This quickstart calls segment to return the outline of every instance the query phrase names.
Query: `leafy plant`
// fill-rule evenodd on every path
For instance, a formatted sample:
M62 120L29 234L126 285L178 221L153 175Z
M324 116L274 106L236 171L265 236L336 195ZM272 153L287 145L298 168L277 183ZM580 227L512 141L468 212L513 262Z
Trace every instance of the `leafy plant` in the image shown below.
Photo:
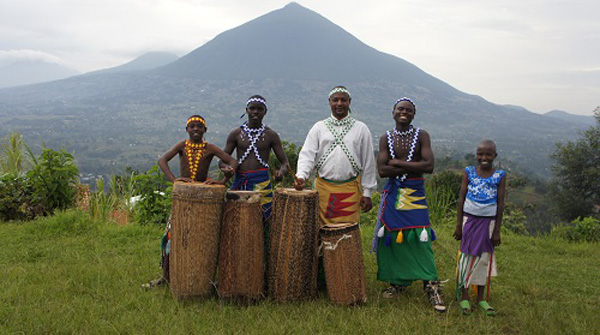
M600 220L593 217L586 217L582 218L578 218L570 223L573 225L554 227L551 233L554 236L562 238L571 241L577 242L581 241L596 242L600 242Z
M34 201L43 207L44 214L51 214L57 209L65 209L69 207L74 203L76 192L74 185L77 181L78 169L74 163L74 159L72 155L63 150L56 151L48 148L43 148L40 157L34 160L34 167L26 174L33 189L33 193Z
M522 235L526 235L528 232L526 228L525 223L527 219L524 213L522 208L511 203L507 203L504 212L502 223L502 228L509 231Z
M163 224L167 222L170 213L172 198L171 200L172 186L165 179L157 165L155 165L148 172L133 176L134 192L139 199L136 202L134 208L134 218L136 223L141 224Z
M24 150L23 149L24 144L23 139L21 135L17 133L12 133L2 141L2 147L3 157L0 157L0 173L9 173L14 175L18 175L23 173L25 162Z
M35 208L33 204L33 190L27 178L23 175L5 174L0 177L0 220L4 221L13 220L27 220L31 219L36 215Z

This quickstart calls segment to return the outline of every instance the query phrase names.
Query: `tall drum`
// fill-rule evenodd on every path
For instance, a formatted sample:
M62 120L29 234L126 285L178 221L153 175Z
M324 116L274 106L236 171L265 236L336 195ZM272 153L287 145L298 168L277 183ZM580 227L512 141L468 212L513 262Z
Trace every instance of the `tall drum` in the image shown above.
M363 260L362 247L359 227L358 223L348 223L343 225L327 226L321 227L321 248L323 255L323 264L326 280L328 295L331 301L341 305L354 305L363 303L367 301L366 289L365 268Z
M219 237L221 225L224 197L226 190L223 185L209 185L198 183L187 183L175 182L173 188L173 201L171 215L170 289L173 295L178 298L205 297L211 295L217 266Z
M270 296L279 302L314 298L317 293L318 247L318 233L319 229L318 210L318 193L314 190L295 191L295 189L288 188L275 191L274 207L270 229L270 243L268 261L268 288Z
M264 297L264 243L261 202L260 193L252 191L230 191L226 194L220 243L218 285L219 297L226 299L233 299L245 301L254 301Z

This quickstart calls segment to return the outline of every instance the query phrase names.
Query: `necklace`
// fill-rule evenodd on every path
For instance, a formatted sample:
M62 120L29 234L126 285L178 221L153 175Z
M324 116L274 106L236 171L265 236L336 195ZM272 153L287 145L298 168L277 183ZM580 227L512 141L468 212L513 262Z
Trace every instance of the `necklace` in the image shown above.
M414 131L414 127L410 124L409 129L402 131L398 131L398 130L394 128L392 132L395 138L395 143L397 147L403 150L408 150L411 141L410 140Z
M256 143L261 136L263 135L266 128L263 123L260 128L249 128L246 121L241 125L242 131L242 136L245 132L249 139L249 146L243 154L238 161L238 164L242 164L249 155L251 151L253 152L257 160L263 167L268 168L269 164L262 159L258 150Z
M198 168L200 160L204 154L204 150L206 146L206 142L204 141L200 143L194 143L189 140L185 140L185 150L188 161L191 179L195 181Z
M389 153L391 158L396 160L396 156L394 150L394 135L399 134L402 139L406 136L408 140L408 134L412 133L414 128L411 126L409 130L403 132L399 132L395 129L391 131L386 131ZM420 129L417 128L414 135L408 143L410 143L409 148L408 155L406 161L408 162L412 161L420 133ZM399 177L393 177L398 179L401 183L407 178L408 174L405 173Z

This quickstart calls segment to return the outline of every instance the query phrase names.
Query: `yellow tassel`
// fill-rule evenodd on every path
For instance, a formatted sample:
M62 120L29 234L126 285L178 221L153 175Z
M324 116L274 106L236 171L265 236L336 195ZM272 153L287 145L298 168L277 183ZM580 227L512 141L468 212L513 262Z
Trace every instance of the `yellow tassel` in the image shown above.
M400 243L399 244L403 242L403 235L402 230L399 230L398 233L396 241L396 243Z

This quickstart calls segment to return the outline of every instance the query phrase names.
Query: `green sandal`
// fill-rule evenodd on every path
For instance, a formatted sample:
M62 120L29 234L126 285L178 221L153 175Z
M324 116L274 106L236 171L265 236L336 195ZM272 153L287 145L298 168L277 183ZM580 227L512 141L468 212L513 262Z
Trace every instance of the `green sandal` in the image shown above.
M460 308L463 315L470 315L471 313L471 306L468 300L461 300L459 303Z
M482 300L478 302L478 304L479 308L484 312L486 316L495 316L495 311L489 304L486 300Z

